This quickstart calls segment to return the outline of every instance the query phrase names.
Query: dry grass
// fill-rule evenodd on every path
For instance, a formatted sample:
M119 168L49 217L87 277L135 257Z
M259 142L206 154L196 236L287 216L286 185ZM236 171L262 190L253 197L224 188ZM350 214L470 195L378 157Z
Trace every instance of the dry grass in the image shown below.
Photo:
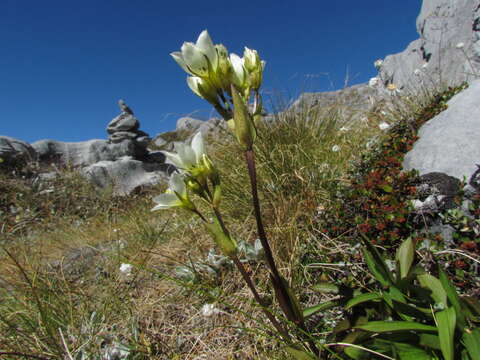
M75 359L98 358L119 343L131 350L129 359L285 359L273 333L240 277L232 268L226 267L216 274L200 273L194 281L181 281L175 274L175 267L204 261L213 244L195 218L180 211L150 213L151 197L162 190L162 186L144 193L122 199L114 198L108 193L99 194L81 179L68 173L56 180L54 192L41 197L37 189L30 187L28 179L17 183L7 174L0 179L3 191L1 206L3 223L0 256L0 350L35 355L50 359L63 359L69 351ZM342 252L345 244L329 238L312 224L328 198L332 183L345 181L344 175L352 160L365 150L368 141L383 134L377 125L382 121L392 122L413 111L408 103L383 116L379 109L365 115L366 121L351 123L338 107L320 116L320 109L308 106L279 114L274 122L262 124L256 148L263 210L269 238L281 272L289 280L294 280L295 290L305 304L310 304L316 299L305 287L316 281L311 268L302 267L302 258L311 251ZM222 176L224 199L222 205L228 227L238 240L254 241L256 236L250 201L249 186L244 162L231 136L226 134L218 141L212 141L209 151ZM265 265L251 261L248 266L264 296L271 298ZM201 313L202 306L212 302L221 312L208 318ZM126 276L118 270L122 263L134 264L132 275ZM12 215L10 205L20 208L22 212ZM338 145L339 151L331 150Z

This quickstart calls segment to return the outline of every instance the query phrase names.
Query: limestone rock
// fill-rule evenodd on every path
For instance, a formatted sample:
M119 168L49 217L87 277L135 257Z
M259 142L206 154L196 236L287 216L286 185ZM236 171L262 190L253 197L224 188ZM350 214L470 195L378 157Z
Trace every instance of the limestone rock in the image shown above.
M421 10L416 23L420 38L412 42L403 52L386 57L380 69L379 76L385 85L394 84L403 89L417 90L445 83L450 84L456 84L466 81L473 81L480 73L480 0L424 0Z
M107 127L107 131L110 135L120 131L131 132L136 132L139 128L140 124L137 118L132 115L134 114L123 113L116 117L109 123Z
M419 140L415 143L413 148L405 157L403 165L406 170L415 168L422 174L433 172L441 172L460 179L464 177L468 180L477 170L477 166L480 162L480 104L478 100L480 96L480 80L476 80L467 89L453 97L448 103L448 108L430 120L419 129Z
M113 186L114 193L118 195L125 195L130 193L141 187L154 185L159 183L168 181L168 174L174 170L173 166L163 163L149 163L140 161L129 157L127 157L114 161L101 161L82 169L82 173L87 179L100 188L105 188L109 186Z
M5 136L0 136L0 159L5 162L9 163L13 163L19 161L28 161L35 160L37 156L35 149L29 144L25 142L11 137Z
M135 156L135 145L133 140L125 140L117 144L111 144L105 140L95 139L83 142L64 142L52 140L41 140L33 143L32 146L37 152L40 161L59 163L66 166L81 167L90 165L100 161L108 160L112 161L125 156Z

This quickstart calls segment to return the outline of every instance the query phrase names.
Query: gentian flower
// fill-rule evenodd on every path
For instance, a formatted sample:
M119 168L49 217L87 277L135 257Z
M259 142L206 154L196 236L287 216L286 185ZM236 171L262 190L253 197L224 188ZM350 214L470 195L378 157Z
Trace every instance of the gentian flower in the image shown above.
M182 45L180 52L174 52L170 54L179 65L188 73L194 76L205 77L211 73L216 71L218 64L218 58L217 51L206 29L199 36L196 43L186 42Z
M150 210L153 211L167 209L174 207L181 207L190 210L195 210L195 207L191 201L188 195L185 183L183 177L178 173L173 173L169 180L169 187L165 193L157 196L153 200L157 205Z

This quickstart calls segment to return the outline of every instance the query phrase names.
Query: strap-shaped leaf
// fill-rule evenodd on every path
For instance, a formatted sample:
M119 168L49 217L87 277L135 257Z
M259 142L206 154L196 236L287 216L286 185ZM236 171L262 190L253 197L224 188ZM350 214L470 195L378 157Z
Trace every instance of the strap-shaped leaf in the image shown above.
M447 307L447 294L443 286L441 281L435 277L429 274L418 275L417 278L421 286L430 290L431 292L431 297L437 304L441 304L445 307Z
M413 263L414 258L415 254L415 245L411 238L409 238L403 242L397 251L396 255L396 259L400 272L400 279L405 278L408 274Z
M436 319L438 326L438 330L441 350L445 360L453 360L454 356L454 337L456 321L456 313L454 308L450 307L435 314Z
M457 324L461 330L466 326L466 320L463 312L464 310L462 306L460 298L455 288L451 283L447 275L440 265L438 267L439 275L439 279L447 295L448 300L455 310L456 314Z
M363 244L364 242L365 247L363 250L364 258L367 265L372 274L382 285L386 287L394 284L393 278L391 273L388 267L383 259L375 247L371 244L369 239L362 234Z
M381 300L383 296L379 293L375 292L369 292L371 293L367 293L356 296L348 301L345 306L345 310L349 309L359 304L371 301Z
M291 346L285 348L285 349L289 355L291 355L294 359L299 360L315 360L316 358L312 355L302 350L299 350L293 347L289 347Z
M340 305L340 302L337 300L332 300L334 301L330 301L312 306L307 308L303 310L303 318L307 318L321 311L324 311Z
M427 325L415 322L405 321L372 321L362 325L356 327L356 328L371 332L382 333L386 332L407 331L418 331L433 332L437 332L437 328L434 326Z
M471 359L480 359L480 329L478 328L473 330L467 329L466 329L462 337L462 341Z

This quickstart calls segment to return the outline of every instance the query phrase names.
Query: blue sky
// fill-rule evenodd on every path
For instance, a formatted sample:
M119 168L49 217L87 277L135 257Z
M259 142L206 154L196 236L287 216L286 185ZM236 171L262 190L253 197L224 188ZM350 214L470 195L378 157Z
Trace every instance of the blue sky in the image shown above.
M168 54L178 50L184 41L195 41L201 30L208 29L214 43L223 43L229 51L242 55L244 46L256 49L267 63L264 75L265 102L273 91L286 99L296 98L301 91L323 91L342 88L347 75L351 84L365 82L376 73L372 61L403 50L409 42L417 38L415 22L421 6L421 0L310 1L304 0L225 1L99 0L0 0L0 107L1 111L0 133L30 142L45 138L67 141L78 141L107 137L105 129L109 121L119 113L116 101L123 97L141 122L141 129L152 135L174 129L176 120L187 115L204 119L216 115L208 104L191 92L185 82L186 75Z

